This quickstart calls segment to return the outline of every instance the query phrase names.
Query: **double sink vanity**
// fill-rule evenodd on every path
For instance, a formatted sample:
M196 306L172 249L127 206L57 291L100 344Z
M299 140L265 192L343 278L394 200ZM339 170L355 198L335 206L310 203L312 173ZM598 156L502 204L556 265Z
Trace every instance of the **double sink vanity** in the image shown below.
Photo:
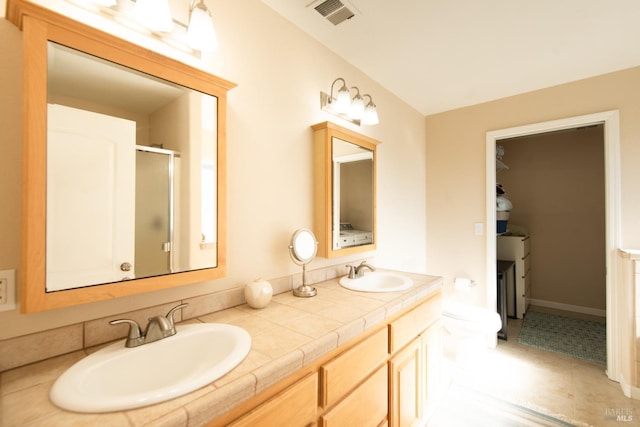
M383 271L384 276L410 278L412 287L399 292L356 292L341 286L339 277L316 283L317 295L312 298L298 298L287 292L276 295L266 308L257 310L241 305L178 323L176 336L127 350L124 339L95 352L93 348L73 358L63 356L3 373L2 382L4 388L19 387L49 390L62 372L102 351L125 350L137 352L146 360L130 360L145 365L131 372L131 366L115 365L113 371L107 371L111 377L97 393L109 393L108 386L125 391L157 386L166 377L161 365L169 372L177 372L179 381L187 379L189 370L197 369L205 350L183 351L202 344L192 340L193 331L202 327L201 338L206 339L206 330L222 323L247 331L251 338L251 348L245 358L225 375L188 393L150 406L100 413L94 409L85 414L63 410L53 405L45 392L30 394L30 405L47 414L37 419L23 419L25 394L5 395L2 414L4 425L65 425L70 424L87 425L248 426L304 426L316 424L322 426L365 425L403 426L426 419L437 401L442 378L440 373L441 341L440 315L441 307L441 279L430 276ZM217 334L218 345L235 340L233 333L225 338ZM111 397L94 395L94 399L104 403Z

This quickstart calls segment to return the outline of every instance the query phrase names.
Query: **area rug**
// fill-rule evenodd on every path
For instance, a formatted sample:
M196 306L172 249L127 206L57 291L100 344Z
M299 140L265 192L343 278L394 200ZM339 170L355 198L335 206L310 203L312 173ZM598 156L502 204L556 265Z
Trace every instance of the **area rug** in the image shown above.
M541 426L550 427L581 427L585 424L570 422L515 404L502 400L457 384L453 384L426 424L430 427L535 427Z
M548 351L556 352L603 365L606 365L606 324L602 322L578 319L538 312L528 311L525 316L518 338L518 343Z

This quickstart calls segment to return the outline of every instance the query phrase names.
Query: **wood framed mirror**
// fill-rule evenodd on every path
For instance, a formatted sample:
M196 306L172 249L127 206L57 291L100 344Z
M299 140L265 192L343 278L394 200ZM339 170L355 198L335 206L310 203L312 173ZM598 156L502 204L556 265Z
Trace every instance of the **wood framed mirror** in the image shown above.
M375 250L377 244L376 225L376 187L377 145L381 142L329 122L324 122L312 126L314 133L314 231L318 240L318 255L329 258Z
M102 32L32 3L21 0L9 0L6 17L23 31L24 72L23 237L21 277L21 311L29 313L142 293L224 277L226 273L226 94L235 84ZM150 213L145 211L157 204L159 209Z

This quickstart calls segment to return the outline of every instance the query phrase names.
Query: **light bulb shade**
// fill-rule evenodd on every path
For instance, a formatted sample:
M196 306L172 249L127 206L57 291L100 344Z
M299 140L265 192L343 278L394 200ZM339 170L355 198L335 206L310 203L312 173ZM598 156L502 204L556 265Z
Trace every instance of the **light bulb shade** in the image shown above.
M117 2L116 0L90 0L91 3L101 6L108 7L114 6L118 3Z
M372 99L371 95L366 94L362 96L367 99L368 97L369 101L366 105L363 116L361 122L365 125L374 125L379 124L379 120L377 112L377 108Z
M350 94L346 86L343 86L338 92L336 98L334 109L338 113L345 113L349 110L351 103L351 99Z
M192 49L198 50L204 52L212 52L216 50L218 43L213 21L210 13L202 1L191 11L191 14L189 24L187 31L187 42Z
M365 111L365 107L363 98L359 94L356 94L351 102L351 105L348 113L349 117L355 120L360 120L363 116Z
M135 19L143 25L153 31L164 32L170 32L173 28L174 24L171 14L168 0L136 0L133 12Z
M377 112L376 106L372 103L370 103L366 106L362 120L362 124L369 125L374 125L379 124L379 118Z

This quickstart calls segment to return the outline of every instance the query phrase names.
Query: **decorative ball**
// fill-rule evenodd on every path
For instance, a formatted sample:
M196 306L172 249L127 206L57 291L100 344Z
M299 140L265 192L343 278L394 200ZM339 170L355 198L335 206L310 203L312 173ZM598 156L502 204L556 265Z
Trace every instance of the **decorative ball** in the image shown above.
M257 279L245 285L244 293L247 304L254 309L260 309L266 307L272 298L273 292L272 285L267 280L261 279Z

